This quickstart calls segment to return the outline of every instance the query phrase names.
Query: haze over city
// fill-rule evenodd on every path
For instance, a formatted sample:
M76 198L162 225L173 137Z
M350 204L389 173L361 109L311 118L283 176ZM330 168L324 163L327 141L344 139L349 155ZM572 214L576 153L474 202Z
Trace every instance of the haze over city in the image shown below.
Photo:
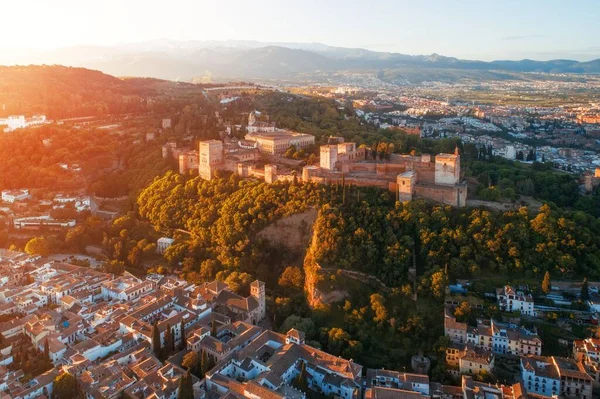
M155 1L104 1L101 6L75 0L41 1L26 0L5 2L2 13L7 16L0 26L0 46L18 62L16 55L26 51L84 45L109 45L149 41L164 38L180 41L201 40L254 40L268 42L316 42L328 45L416 55L435 53L453 57L484 60L511 59L530 59L545 60L561 58L583 61L600 58L600 46L597 40L600 35L600 3L593 0L583 0L567 8L561 0L511 1L473 0L454 2L439 0L417 1L400 0L350 1L292 1L262 0L250 2L239 0L225 2L205 0L177 0L166 3ZM12 63L5 53L3 62Z

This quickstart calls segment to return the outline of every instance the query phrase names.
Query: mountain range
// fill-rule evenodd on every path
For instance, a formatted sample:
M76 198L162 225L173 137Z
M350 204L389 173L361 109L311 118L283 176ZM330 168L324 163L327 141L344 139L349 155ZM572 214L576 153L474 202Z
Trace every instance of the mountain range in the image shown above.
M319 43L290 43L247 41L179 41L162 39L152 41L111 46L79 46L47 51L27 51L17 57L16 64L57 64L95 69L116 76L135 76L188 81L201 78L208 79L237 79L294 80L313 77L317 74L330 74L345 71L379 71L381 76L393 76L393 73L381 73L399 69L404 70L429 68L436 70L451 70L461 75L460 71L471 71L465 76L472 76L472 71L490 71L517 73L532 72L566 74L600 74L600 59L584 62L565 60L538 61L526 59L517 61L501 60L488 62L473 60L466 60L434 54L428 55L409 55L387 52L379 52L358 48L335 47Z

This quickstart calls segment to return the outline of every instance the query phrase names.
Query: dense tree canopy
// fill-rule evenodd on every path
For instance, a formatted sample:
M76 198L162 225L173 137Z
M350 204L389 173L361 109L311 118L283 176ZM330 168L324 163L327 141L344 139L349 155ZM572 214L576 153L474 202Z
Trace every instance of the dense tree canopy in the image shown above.
M233 272L256 274L256 268L264 251L255 250L258 243L249 240L255 233L277 218L305 210L311 206L317 205L324 196L325 188L314 185L296 185L292 183L269 184L243 179L234 175L224 175L208 182L198 177L188 178L172 173L168 173L145 188L138 198L139 213L158 229L173 231L179 229L187 230L191 235L169 247L165 257L172 265L185 259L186 271L190 280L196 281L218 277L224 280ZM247 279L243 274L237 274L231 281L236 287L243 288ZM229 273L217 273L226 269Z
M54 382L52 394L52 399L74 399L83 397L79 388L76 378L72 375L65 372L56 377Z
M329 136L342 136L348 141L356 142L357 145L366 144L370 146L381 142L393 143L393 151L406 153L414 149L418 149L420 139L418 135L409 135L400 130L392 130L378 129L374 126L363 122L358 118L350 105L342 107L332 99L300 97L281 93L269 93L256 99L255 104L258 108L266 112L276 122L278 127L286 128L305 133L315 135L317 144L325 144Z
M408 268L412 266L412 255L414 250L418 260L418 265L423 273L447 266L451 277L477 275L481 272L502 273L515 273L541 277L545 271L562 276L600 276L599 241L600 224L597 219L585 215L580 212L568 213L543 206L537 215L529 213L526 208L500 213L474 208L459 209L417 201L407 203L398 203L393 207L373 206L364 201L358 208L330 207L323 210L315 226L316 241L321 244L314 249L315 261L323 267L339 267L367 272L375 275L388 284L394 286L406 281Z

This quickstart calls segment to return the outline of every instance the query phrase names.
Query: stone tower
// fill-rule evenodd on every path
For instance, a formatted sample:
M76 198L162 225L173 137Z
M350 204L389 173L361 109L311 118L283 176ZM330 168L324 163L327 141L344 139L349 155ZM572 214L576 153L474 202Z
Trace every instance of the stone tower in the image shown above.
M435 159L435 184L454 185L460 181L460 155L456 154L438 154Z
M277 165L271 164L266 164L264 168L264 174L265 182L271 184L277 181Z
M338 149L338 145L324 145L320 147L320 167L325 170L335 170L335 165L337 161Z
M413 194L415 190L416 179L417 177L415 171L410 170L398 175L397 177L398 195L398 201L409 201L413 199Z
M256 299L259 305L257 315L257 322L264 319L266 316L266 302L265 283L256 279L255 281L251 283L250 288L250 295Z
M200 142L199 147L199 176L206 180L211 180L214 175L215 170L222 169L224 162L224 158L223 143L218 140L209 140Z

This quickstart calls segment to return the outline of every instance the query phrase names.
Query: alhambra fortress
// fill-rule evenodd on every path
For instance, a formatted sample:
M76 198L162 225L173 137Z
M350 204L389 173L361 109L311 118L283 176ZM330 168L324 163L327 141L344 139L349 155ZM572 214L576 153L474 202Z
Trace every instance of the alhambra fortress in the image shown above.
M329 137L328 144L320 146L319 164L304 166L300 177L293 168L299 168L303 162L284 158L284 153L292 146L299 150L314 145L315 137L311 135L277 128L273 124L257 121L254 111L248 118L248 131L243 140L228 138L221 140L209 140L200 142L198 150L178 149L176 143L168 143L163 146L163 158L172 155L179 160L180 174L197 168L200 177L206 180L212 180L217 170L230 171L244 177L262 178L267 183L296 180L325 184L335 183L343 179L348 184L359 186L372 186L390 190L395 193L399 201L408 201L414 198L425 198L456 207L466 206L467 192L467 183L461 178L460 163L460 156L457 148L453 154L438 154L433 161L431 154L424 154L419 156L391 154L388 161L377 161L369 156L369 150L365 148L357 148L356 143L346 142L340 137Z

